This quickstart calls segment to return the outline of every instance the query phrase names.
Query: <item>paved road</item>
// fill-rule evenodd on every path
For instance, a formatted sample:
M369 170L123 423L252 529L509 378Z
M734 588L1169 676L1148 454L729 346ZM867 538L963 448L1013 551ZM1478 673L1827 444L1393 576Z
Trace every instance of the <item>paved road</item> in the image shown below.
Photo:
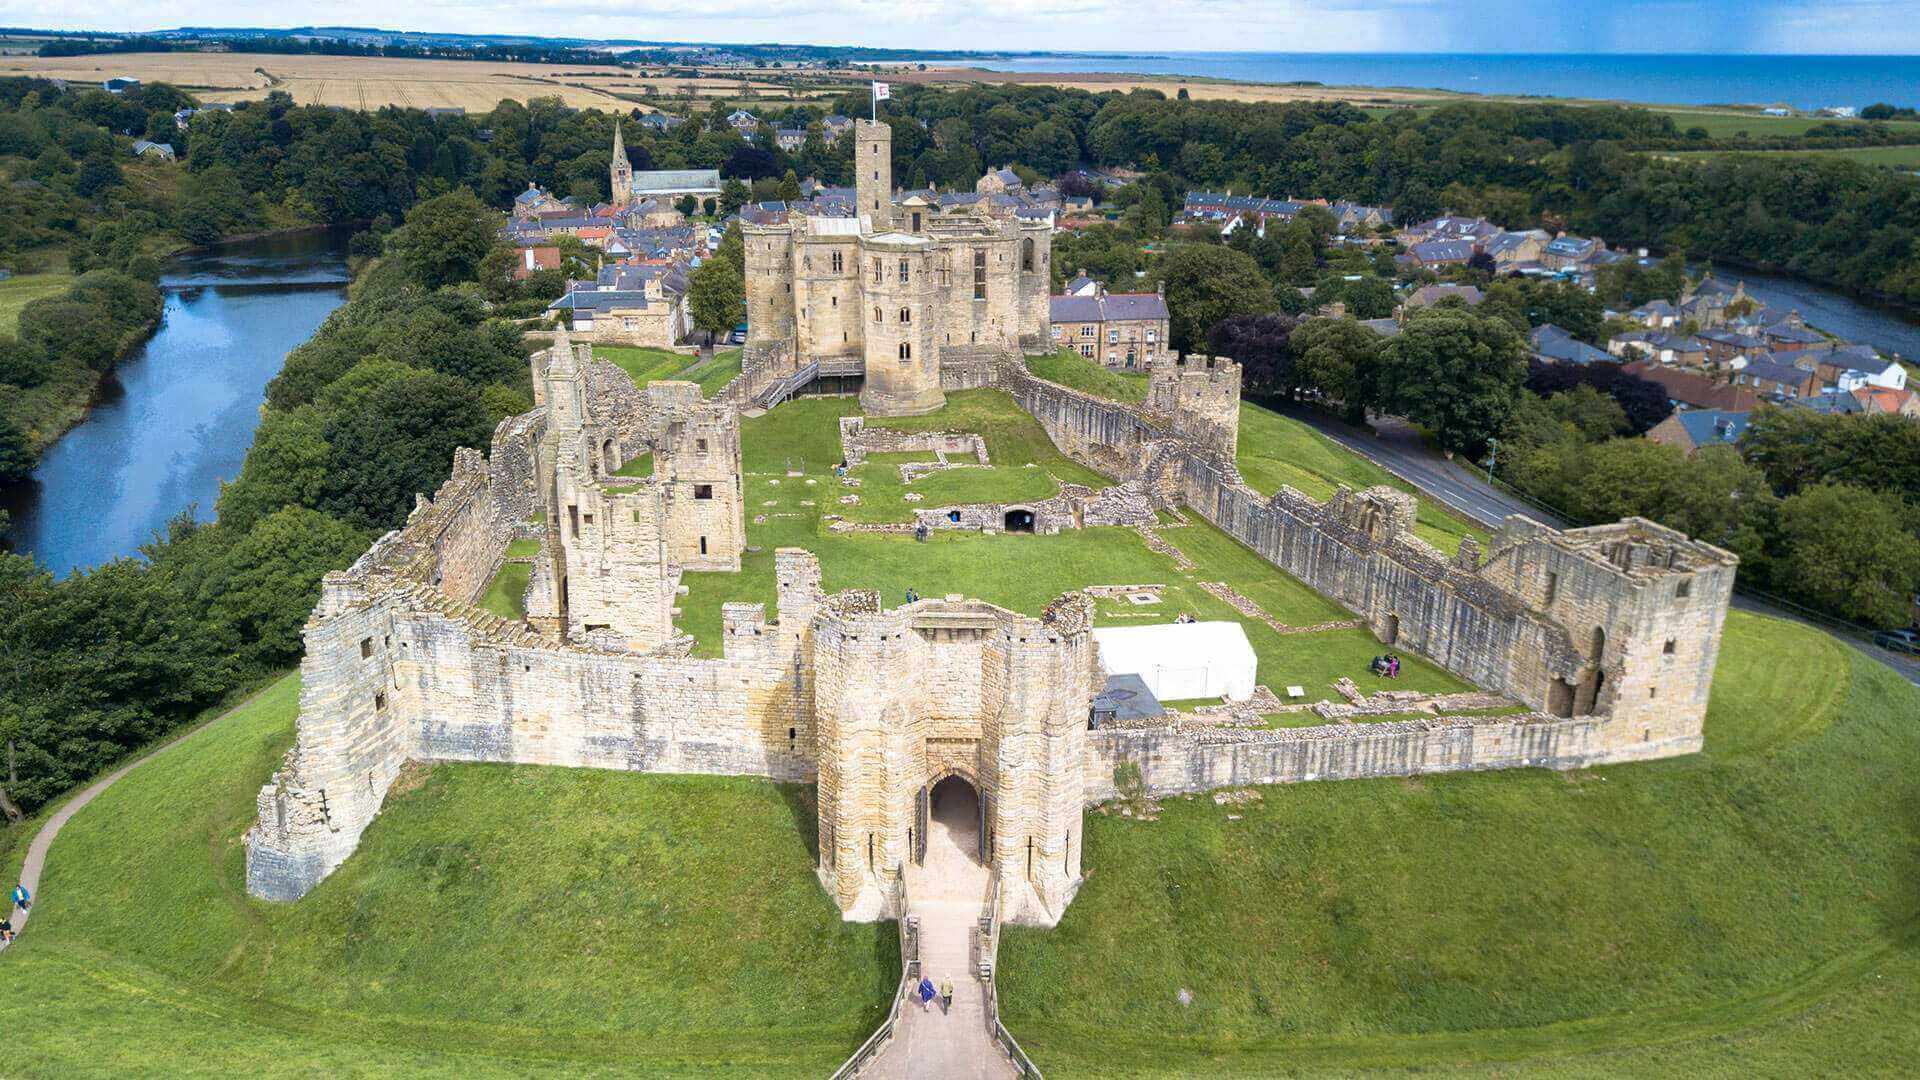
M1355 428L1305 407L1281 405L1278 410L1304 423L1397 476L1482 526L1496 529L1508 514L1521 514L1556 527L1567 527L1566 521L1495 488L1473 472L1433 450L1412 426L1396 418L1382 417L1375 421L1376 431ZM1737 608L1804 623L1828 633L1867 656L1890 667L1910 681L1920 686L1920 660L1887 652L1853 636L1846 635L1759 600L1736 593L1732 603Z

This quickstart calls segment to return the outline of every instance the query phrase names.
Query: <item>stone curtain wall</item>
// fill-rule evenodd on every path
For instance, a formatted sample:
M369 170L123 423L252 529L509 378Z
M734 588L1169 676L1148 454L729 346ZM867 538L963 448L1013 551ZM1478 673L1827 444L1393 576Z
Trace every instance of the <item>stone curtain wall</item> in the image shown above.
M1340 492L1323 504L1285 486L1270 499L1244 485L1231 461L1237 429L1226 426L1217 371L1187 373L1177 386L1155 371L1148 400L1173 414L1139 410L1039 379L1018 364L1001 367L999 381L1037 419L1062 451L1113 476L1143 480L1156 497L1182 502L1267 560L1357 613L1383 642L1421 654L1463 678L1564 718L1591 717L1578 740L1514 734L1525 751L1468 754L1464 760L1518 764L1543 757L1566 766L1668 756L1699 750L1712 672L1737 560L1730 554L1643 520L1562 533L1520 518L1511 521L1484 567L1470 541L1454 561L1412 535L1414 497L1386 488ZM1455 760L1408 751L1395 760ZM1483 736L1448 735L1474 749Z
M1138 763L1149 792L1158 795L1198 792L1226 786L1402 776L1518 767L1579 768L1608 758L1600 751L1598 737L1602 722L1595 718L1551 720L1531 717L1435 718L1422 720L1329 725L1271 731L1226 730L1191 732L1163 726L1133 730L1104 728L1090 733L1085 782L1089 800L1117 798L1113 769L1124 761Z

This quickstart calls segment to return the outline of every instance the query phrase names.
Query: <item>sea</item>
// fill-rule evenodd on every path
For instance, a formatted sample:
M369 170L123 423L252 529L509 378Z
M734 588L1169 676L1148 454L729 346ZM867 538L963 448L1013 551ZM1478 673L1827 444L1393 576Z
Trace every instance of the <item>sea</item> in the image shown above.
M1861 107L1879 101L1920 107L1920 56L1730 55L1307 53L1173 52L1130 54L1059 54L1001 59L964 59L950 63L999 71L1102 72L1192 76L1267 83L1310 81L1333 86L1397 87L1488 94L1603 99L1642 103L1784 105L1806 110L1835 106Z

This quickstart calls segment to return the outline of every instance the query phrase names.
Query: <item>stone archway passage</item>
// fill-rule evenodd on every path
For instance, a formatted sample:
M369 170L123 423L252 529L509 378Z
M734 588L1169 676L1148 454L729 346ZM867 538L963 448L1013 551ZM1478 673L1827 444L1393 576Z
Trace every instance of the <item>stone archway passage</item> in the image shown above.
M1023 508L1007 509L1004 518L1004 531L1011 533L1015 532L1030 533L1034 532L1034 522L1035 516L1032 510Z
M953 774L934 783L929 790L929 821L924 871L915 883L915 897L963 899L977 901L984 896L989 871L980 857L980 794L967 779Z

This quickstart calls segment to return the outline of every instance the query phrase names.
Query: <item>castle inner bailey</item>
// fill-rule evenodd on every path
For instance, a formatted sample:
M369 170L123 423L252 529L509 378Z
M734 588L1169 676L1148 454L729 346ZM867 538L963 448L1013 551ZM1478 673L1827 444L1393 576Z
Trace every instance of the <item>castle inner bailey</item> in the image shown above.
M1052 223L995 212L987 201L950 213L924 194L895 195L891 171L891 129L885 123L855 120L855 218L797 215L772 224L743 223L749 334L742 364L749 380L770 381L818 362L822 375L862 376L861 405L870 415L913 415L934 411L944 403L944 390L985 385L995 364L1047 346Z
M350 855L407 762L480 761L763 777L818 786L819 881L849 919L897 917L903 870L925 855L931 786L958 775L981 795L981 859L995 870L1003 916L1028 924L1054 924L1082 882L1082 809L1115 795L1118 766L1136 765L1150 795L1226 786L1521 767L1575 768L1696 752L1737 560L1730 554L1644 520L1563 532L1514 516L1485 549L1469 540L1448 556L1414 536L1415 499L1394 489L1342 490L1323 502L1286 487L1268 497L1245 485L1234 466L1240 370L1231 360L1196 357L1154 369L1143 405L1111 402L1034 377L1016 357L993 361L981 377L1030 412L1062 451L1117 481L1102 491L1074 487L1024 513L1036 532L1105 522L1151 524L1156 510L1183 506L1354 613L1377 637L1530 709L1523 715L1447 717L1267 730L1182 716L1092 724L1090 704L1107 676L1091 632L1094 602L1075 591L1032 616L956 595L885 609L871 590L823 591L818 558L800 548L775 551L774 604L723 604L721 656L703 658L674 626L684 570L736 571L745 550L739 423L734 398L671 382L641 386L564 337L531 359L536 408L498 426L488 455L461 449L447 483L346 571L329 574L306 629L297 742L258 797L258 820L247 835L248 891L281 901L300 898ZM912 446L980 464L986 445L965 431L899 435L853 420L840 429L848 457ZM510 550L536 548L523 621L502 619L475 606ZM1011 522L997 505L919 511L920 525L998 530Z

